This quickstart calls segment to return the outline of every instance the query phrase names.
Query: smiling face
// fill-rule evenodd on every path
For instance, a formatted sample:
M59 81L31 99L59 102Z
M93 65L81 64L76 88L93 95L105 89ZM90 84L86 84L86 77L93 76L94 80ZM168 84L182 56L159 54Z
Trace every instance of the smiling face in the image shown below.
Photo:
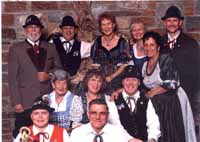
M123 80L122 82L123 88L127 94L131 96L135 94L137 91L140 84L140 83L139 79L131 77L128 77L124 79Z
M172 33L176 33L180 28L182 24L182 20L179 19L175 17L170 17L164 20L164 24L167 30L167 32Z
M101 31L104 35L108 36L114 33L115 24L109 19L104 19L106 18L102 19L101 24L100 22L100 27Z
M49 114L48 110L44 109L35 109L37 110L33 110L31 114L31 119L33 123L38 129L42 129L46 127L48 124L49 118Z
M144 41L144 50L146 55L150 58L157 56L159 53L159 48L160 48L157 44L155 40L151 37L147 39Z
M100 76L96 76L94 75L90 78L89 79L87 85L89 95L90 94L96 94L96 96L99 92L101 88L102 84L102 78Z
M27 27L26 25L25 31L27 38L34 42L36 42L38 39L39 41L39 39L41 35L41 27L36 25L28 25Z
M72 40L74 37L76 33L76 28L73 26L64 26L60 29L62 30L63 37L68 41Z
M106 105L100 104L94 104L92 105L91 105L90 109L89 107L88 117L90 121L90 123L95 132L99 133L105 125L107 122L109 113L107 109Z
M67 81L65 80L56 80L54 83L54 88L56 95L63 96L65 95L68 89Z
M133 23L131 26L131 33L132 37L136 40L141 40L143 38L144 32L144 24L142 23Z

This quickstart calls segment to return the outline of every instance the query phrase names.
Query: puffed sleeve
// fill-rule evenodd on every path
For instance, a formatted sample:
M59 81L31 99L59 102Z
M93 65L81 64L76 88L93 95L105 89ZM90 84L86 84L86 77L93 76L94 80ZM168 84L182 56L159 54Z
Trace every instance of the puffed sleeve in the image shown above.
M175 90L179 87L179 76L178 71L175 64L174 63L173 58L169 55L171 54L165 54L161 55L159 59L160 68L161 72L160 70L160 76L163 81L161 84L161 87L166 88L164 89Z
M127 42L124 38L121 37L120 41L121 40L119 47L120 45L120 53L118 59L119 60L121 61L118 63L125 64L130 63L128 62L132 60L131 57L130 53L129 52L129 46Z

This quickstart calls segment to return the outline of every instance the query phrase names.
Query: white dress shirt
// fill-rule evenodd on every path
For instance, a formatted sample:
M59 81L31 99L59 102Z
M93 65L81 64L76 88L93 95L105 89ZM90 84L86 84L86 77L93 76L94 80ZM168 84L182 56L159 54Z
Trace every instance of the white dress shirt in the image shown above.
M146 125L147 127L148 139L152 139L152 138L156 140L156 142L161 135L160 126L158 115L156 113L152 103L150 99L148 102L148 104L146 114L147 120ZM140 97L140 92L138 91L131 97L135 97L133 98L136 99L136 103L137 101ZM122 93L122 94L125 101L127 102L127 99L129 96L125 91L124 89ZM131 102L132 108L132 112L133 112L135 108L135 104L132 100Z
M114 102L115 101L110 101L110 96L106 95L105 94L105 99L109 109L108 123L111 123L109 124L115 125L121 128L124 132L128 140L134 137L131 136L131 134L130 136L126 130L125 130L120 121L120 119L117 108ZM68 118L72 121L73 121L72 127L76 127L77 126L81 124L79 123L82 119L83 113L84 113L82 101L80 96L74 96L71 109L70 112L70 118Z
M67 99L68 95L72 94L71 93L70 91L67 91L62 100L59 104L56 102L56 96L55 91L54 91L50 93L49 96L49 101L50 107L54 108L56 110L53 112L59 112L66 111Z
M107 123L103 128L100 133L100 134L102 133L103 142L129 142L124 134L123 130L117 126L112 125ZM95 136L96 133L91 126L91 124L89 123L87 124L85 124L73 130L70 137L70 142L83 142L81 141L88 142L93 142L93 140Z
M45 128L46 129L42 132L45 132L49 134L49 138L47 139L45 138L41 138L45 141L43 142L49 142L52 135L54 129L54 125L50 124ZM66 130L64 128L63 133L63 142L69 142L69 136ZM40 132L33 124L33 134L36 135ZM15 142L20 142L20 135L19 133L14 141Z
M170 46L170 49L173 49L174 48L174 45L176 43L176 39L177 39L181 32L180 32L180 30L175 33L175 36L172 37L168 32L168 42L171 42L169 45ZM172 40L173 42L171 42ZM174 41L173 40L174 40Z
M36 44L38 47L39 45L39 40L35 42L34 42L27 38L26 40L33 46Z

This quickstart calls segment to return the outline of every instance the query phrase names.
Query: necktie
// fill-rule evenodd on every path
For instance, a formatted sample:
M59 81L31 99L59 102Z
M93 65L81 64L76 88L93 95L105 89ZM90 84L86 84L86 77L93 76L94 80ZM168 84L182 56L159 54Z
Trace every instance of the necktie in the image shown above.
M45 132L39 132L38 134L34 136L33 142L44 142L44 138L47 139L49 139L49 134ZM42 139L41 140L41 138L42 138Z
M35 54L39 54L39 48L37 44L34 44L33 49Z
M127 103L130 109L130 114L132 114L132 113L137 111L136 103L136 99L133 97L127 97ZM135 107L133 112L133 107L132 100L134 103L134 105Z
M100 134L96 134L92 133L95 135L93 142L103 142L103 137L102 136L103 132Z
M168 42L168 44L171 50L172 49L173 49L176 42L176 38Z
M71 48L71 43L68 41L64 41L63 44L63 46L66 52L66 54L70 52Z

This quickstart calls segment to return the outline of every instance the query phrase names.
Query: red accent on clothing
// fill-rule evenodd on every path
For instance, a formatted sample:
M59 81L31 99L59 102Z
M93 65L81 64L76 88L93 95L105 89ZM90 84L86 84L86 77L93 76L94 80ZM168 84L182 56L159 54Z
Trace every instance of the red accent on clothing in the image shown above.
M63 139L63 134L64 128L62 128L56 125L52 125L54 126L53 132L51 136L50 141L61 142L65 141ZM34 142L40 142L35 139L35 137L37 135L33 135L33 126L30 126L29 128L31 132L31 137L33 138ZM28 141L31 142L33 141Z

